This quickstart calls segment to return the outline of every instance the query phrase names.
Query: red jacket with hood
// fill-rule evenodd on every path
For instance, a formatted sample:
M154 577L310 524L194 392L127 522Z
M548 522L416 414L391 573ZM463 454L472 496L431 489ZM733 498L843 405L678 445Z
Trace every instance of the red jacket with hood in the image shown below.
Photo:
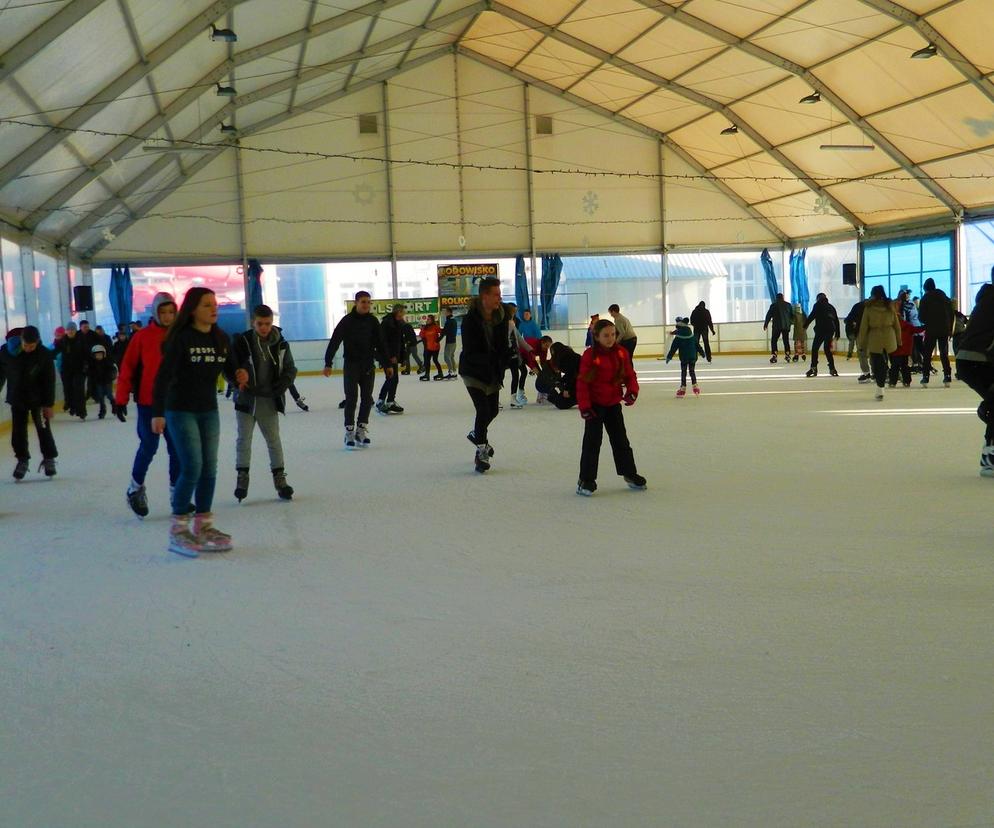
M580 411L588 410L595 406L610 407L620 403L626 392L637 394L639 389L637 379L629 352L619 344L610 349L606 349L596 344L584 352L581 358L576 388L576 397Z
M158 311L163 304L177 304L169 293L158 293L153 300L153 322L135 333L128 342L120 367L115 393L115 404L126 405L137 379L138 385L135 396L138 405L150 406L153 404L153 390L156 377L162 361L162 345L168 330L158 324Z

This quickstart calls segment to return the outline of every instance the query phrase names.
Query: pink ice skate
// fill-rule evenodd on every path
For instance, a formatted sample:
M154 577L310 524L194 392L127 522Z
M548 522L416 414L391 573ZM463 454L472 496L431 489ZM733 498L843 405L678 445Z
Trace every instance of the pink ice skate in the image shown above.
M699 387L696 383L693 386L693 392L695 396L699 397L701 392Z
M686 386L680 386L677 390L676 395L679 399L685 397L686 393Z

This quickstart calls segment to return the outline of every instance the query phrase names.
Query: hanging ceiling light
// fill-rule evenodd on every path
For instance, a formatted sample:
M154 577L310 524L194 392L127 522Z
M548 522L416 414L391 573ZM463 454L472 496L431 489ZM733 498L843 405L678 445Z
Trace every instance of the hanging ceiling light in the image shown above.
M872 151L876 149L875 145L871 144L861 144L857 145L853 144L824 144L820 145L820 150L835 151Z
M800 104L815 104L821 101L821 97L820 92L815 91L803 97L799 101Z
M219 83L216 83L216 96L222 96L233 97L237 95L235 88L232 86L223 86Z
M731 135L736 134L740 131L736 125L732 125L727 127L720 132L721 135Z
M237 129L234 125L222 124L220 126L220 132L224 134L233 134L237 133Z
M236 33L231 29L219 29L213 24L211 24L210 33L210 38L212 41L237 42L238 39Z
M937 46L931 43L926 46L919 49L913 52L910 57L913 59L928 59L937 56Z

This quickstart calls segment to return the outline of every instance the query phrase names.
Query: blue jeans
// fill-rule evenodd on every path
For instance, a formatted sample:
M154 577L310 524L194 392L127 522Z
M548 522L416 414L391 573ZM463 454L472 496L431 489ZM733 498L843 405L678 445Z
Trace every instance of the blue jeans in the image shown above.
M194 412L167 410L165 414L167 432L171 434L179 460L179 476L173 492L172 507L174 515L187 515L192 496L197 513L206 513L211 511L217 472L217 457L220 427L218 411Z
M144 485L148 469L159 447L160 435L155 434L151 428L152 406L138 405L137 432L140 443L133 465L132 478L140 485ZM178 478L180 469L178 456L170 434L168 428L164 435L169 457L169 479L171 488L175 486Z

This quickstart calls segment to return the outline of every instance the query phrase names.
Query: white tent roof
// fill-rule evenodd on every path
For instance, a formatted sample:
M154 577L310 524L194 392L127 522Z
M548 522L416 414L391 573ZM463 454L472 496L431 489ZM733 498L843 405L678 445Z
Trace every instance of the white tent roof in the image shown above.
M250 255L291 258L489 253L539 249L566 251L795 242L916 225L941 224L994 212L994 76L988 34L994 30L994 4L987 0L575 0L173 0L69 0L60 4L10 0L0 13L0 217L10 225L98 260L229 259ZM236 44L208 38L210 24L237 31ZM178 146L184 151L153 155L142 146L149 142ZM375 133L360 133L359 115L376 115ZM544 116L552 133L536 132L534 116ZM912 52L932 46L934 57L911 60ZM216 95L217 84L236 88L233 98ZM873 147L867 150L824 149L825 144Z

